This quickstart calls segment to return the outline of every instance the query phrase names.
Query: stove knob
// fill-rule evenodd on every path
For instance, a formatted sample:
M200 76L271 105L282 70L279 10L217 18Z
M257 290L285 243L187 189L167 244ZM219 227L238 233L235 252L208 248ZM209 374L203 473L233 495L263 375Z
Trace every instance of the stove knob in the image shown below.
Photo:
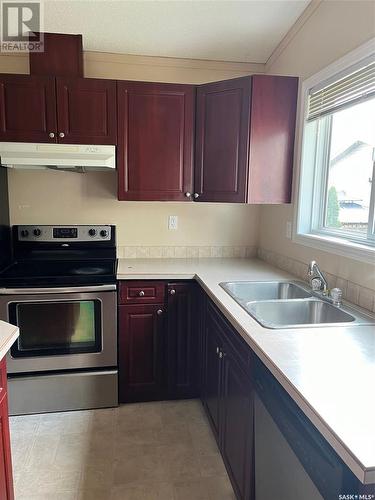
M100 232L100 236L104 238L108 236L108 231L106 230L101 230Z
M88 234L92 237L96 236L97 231L96 230L92 228L92 230L91 228L88 232Z
M29 233L28 230L24 229L25 230L21 230L20 234L22 235L20 236L25 238L28 237Z
M33 232L34 236L39 237L41 234L41 230L38 228L34 229Z

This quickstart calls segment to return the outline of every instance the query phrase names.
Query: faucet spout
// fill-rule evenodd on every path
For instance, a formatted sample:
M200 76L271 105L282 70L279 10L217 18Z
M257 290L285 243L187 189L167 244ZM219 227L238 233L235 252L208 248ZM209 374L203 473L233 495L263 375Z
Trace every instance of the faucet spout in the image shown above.
M313 260L309 263L308 270L308 276L313 276L314 272L314 268L317 267L317 264L315 260Z

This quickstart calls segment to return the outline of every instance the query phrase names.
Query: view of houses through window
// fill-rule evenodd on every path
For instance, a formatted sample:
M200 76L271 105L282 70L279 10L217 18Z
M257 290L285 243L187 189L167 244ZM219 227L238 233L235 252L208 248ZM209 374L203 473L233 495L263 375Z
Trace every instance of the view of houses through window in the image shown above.
M324 220L324 227L331 229L347 230L351 232L367 233L369 220L372 182L375 156L375 99L371 99L334 113L329 118L330 122L329 131L330 137Z

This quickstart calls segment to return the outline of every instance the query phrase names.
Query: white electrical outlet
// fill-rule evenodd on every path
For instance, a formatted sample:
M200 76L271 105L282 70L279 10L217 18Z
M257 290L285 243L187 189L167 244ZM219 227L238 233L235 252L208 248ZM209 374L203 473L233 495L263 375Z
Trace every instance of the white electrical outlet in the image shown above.
M286 224L286 237L287 239L291 239L292 237L292 223L291 221L287 221Z
M171 230L177 230L178 228L178 216L174 215L170 215L168 221L168 229Z

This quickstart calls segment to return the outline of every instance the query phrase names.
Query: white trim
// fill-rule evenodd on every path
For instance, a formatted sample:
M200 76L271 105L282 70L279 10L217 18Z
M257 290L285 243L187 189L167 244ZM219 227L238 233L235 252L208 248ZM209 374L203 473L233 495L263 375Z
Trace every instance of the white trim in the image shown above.
M363 245L346 240L342 238L336 238L327 236L312 234L295 234L292 240L296 243L323 251L324 251L374 265L375 263L375 248L369 246Z
M301 169L303 154L304 133L308 94L310 89L320 83L345 70L359 61L366 58L373 56L375 61L375 37L325 68L300 83L297 124L298 122L297 136L295 154L295 161L293 189L293 200L294 206L292 239L295 243L300 244L368 263L375 264L375 249L368 246L348 241L343 238L337 238L330 236L311 234L302 234L298 231L301 215L301 208L300 199L303 195L300 191L301 181Z
M280 42L276 47L267 60L265 66L266 73L268 73L273 63L277 60L297 34L302 28L308 20L317 9L324 0L311 0L310 2L300 16L292 26Z

